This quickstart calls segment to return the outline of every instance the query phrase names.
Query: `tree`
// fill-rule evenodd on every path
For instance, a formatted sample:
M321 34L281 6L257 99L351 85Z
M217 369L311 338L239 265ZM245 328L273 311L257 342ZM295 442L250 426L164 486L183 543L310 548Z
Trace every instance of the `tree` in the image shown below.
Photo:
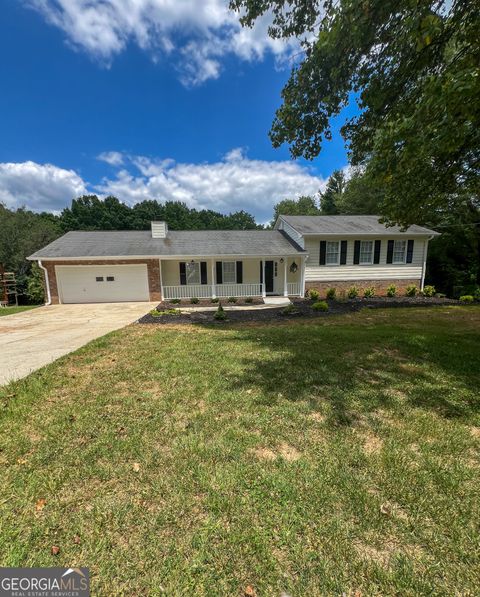
M45 302L45 298L44 279L43 273L39 266L34 262L31 267L30 273L27 279L27 283L26 294L29 300L33 304L40 304Z
M338 213L348 215L377 215L381 213L381 206L384 199L383 187L378 185L375 181L368 177L362 169L356 169L352 174L346 183L342 194L336 197L336 205Z
M281 201L274 206L274 213L271 225L273 227L279 215L320 215L320 210L314 197L308 196L301 196L297 199L285 199Z
M293 157L315 158L320 151L324 140L331 138L331 121L354 97L360 106L360 115L345 122L342 133L349 145L351 164L364 166L370 178L384 189L380 212L390 220L404 225L426 220L438 210L456 206L465 192L479 199L480 136L480 46L478 39L480 16L477 0L425 0L414 2L407 0L347 0L311 2L307 0L231 0L232 8L242 11L241 24L250 26L267 11L273 15L273 23L268 32L274 38L298 37L301 41L303 55L282 92L283 104L277 111L270 134L274 147L289 142Z
M326 189L320 196L320 206L322 215L334 215L338 213L337 203L344 191L345 185L345 176L343 172L339 170L335 170L329 178L327 182Z

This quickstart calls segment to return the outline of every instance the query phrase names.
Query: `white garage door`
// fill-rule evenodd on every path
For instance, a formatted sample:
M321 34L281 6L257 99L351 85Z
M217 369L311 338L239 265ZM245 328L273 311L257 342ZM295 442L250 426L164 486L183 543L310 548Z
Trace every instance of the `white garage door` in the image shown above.
M139 265L116 265L110 266L106 265L96 266L55 266L60 302L65 303L83 303L141 301L149 301L149 296L147 264Z

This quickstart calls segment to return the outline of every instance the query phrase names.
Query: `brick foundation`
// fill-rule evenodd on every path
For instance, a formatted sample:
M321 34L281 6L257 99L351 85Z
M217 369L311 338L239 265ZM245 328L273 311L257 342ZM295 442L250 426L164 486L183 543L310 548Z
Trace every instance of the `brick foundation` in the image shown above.
M361 280L339 281L324 281L320 282L310 281L305 283L305 290L314 289L318 290L323 298L329 288L335 288L338 295L343 291L347 292L352 286L356 286L359 290L360 296L365 288L370 287L374 287L377 295L381 296L386 294L387 287L393 284L397 287L397 293L401 295L405 294L406 287L413 284L420 288L421 284L421 279L392 279L388 280Z
M45 261L41 263L47 270L48 274L52 304L59 304L58 288L55 271L55 266L96 265L124 265L147 264L147 270L149 289L150 301L161 301L160 272L159 259L136 259L134 260L90 260L68 261Z

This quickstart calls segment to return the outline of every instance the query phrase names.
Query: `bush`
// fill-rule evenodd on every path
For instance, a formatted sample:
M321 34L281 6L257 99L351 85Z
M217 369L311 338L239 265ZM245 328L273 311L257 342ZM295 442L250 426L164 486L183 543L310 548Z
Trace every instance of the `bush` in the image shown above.
M463 303L473 303L474 301L474 296L472 295L462 295L464 296L460 296L459 300Z
M423 291L423 295L426 297L432 297L435 295L436 291L435 287L432 285L425 285Z
M387 289L386 293L387 297L395 297L397 292L397 288L396 285L392 284L388 286Z
M231 303L235 303L237 302L237 298L232 296L228 298L228 302Z
M366 289L365 287L363 294L365 298L372 298L374 297L376 293L376 289L373 287L367 287Z
M320 294L318 290L314 289L310 289L307 294L309 298L313 301L318 301Z
M313 309L316 311L324 311L322 312L328 311L329 308L327 303L324 301L317 301L312 305L312 309Z
M226 320L226 314L220 302L217 309L217 310L214 315L214 319L218 321L221 321Z
M353 286L349 288L347 292L347 296L349 299L353 299L358 297L359 293L359 291L358 287L354 286Z
M43 272L37 264L33 263L32 265L30 274L27 279L27 288L26 293L30 303L36 304L40 304L45 302L45 295L43 281Z
M180 304L181 302L181 300L177 298L173 298L175 299L171 299L167 302L170 302L172 304Z
M334 300L336 297L336 288L330 287L332 288L328 288L326 292L326 298L330 300Z
M474 296L475 301L480 301L480 286L477 286L476 288L473 296Z
M219 298L215 297L217 298L212 298L211 301L213 303L217 303L219 302Z
M245 299L245 303L249 304L253 303L253 298L251 297L246 297Z
M150 313L151 315L155 317L171 315L180 315L181 311L178 309L167 309L163 310L153 309Z
M412 284L413 285L408 285L406 288L406 296L410 297L414 297L417 295L418 291L418 289L416 285Z
M296 313L298 313L298 311L295 306L296 305L290 304L288 305L282 309L281 314L284 315L288 315Z
M199 303L199 299L196 297L194 297L190 299L191 304L197 304Z

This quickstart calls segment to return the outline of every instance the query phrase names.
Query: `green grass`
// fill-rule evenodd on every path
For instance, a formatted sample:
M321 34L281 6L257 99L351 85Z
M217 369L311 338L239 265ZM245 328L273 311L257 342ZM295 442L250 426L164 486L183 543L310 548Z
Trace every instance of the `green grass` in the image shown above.
M0 316L5 316L30 310L35 308L39 306L37 305L29 305L27 306L18 306L0 307Z
M94 595L241 595L249 583L259 596L364 595L477 595L479 576L480 309L472 306L433 309L372 310L318 321L217 327L172 326L132 326L102 338L21 381L0 389L0 489L0 564L10 566L89 566ZM59 556L50 555L52 544L61 547Z

